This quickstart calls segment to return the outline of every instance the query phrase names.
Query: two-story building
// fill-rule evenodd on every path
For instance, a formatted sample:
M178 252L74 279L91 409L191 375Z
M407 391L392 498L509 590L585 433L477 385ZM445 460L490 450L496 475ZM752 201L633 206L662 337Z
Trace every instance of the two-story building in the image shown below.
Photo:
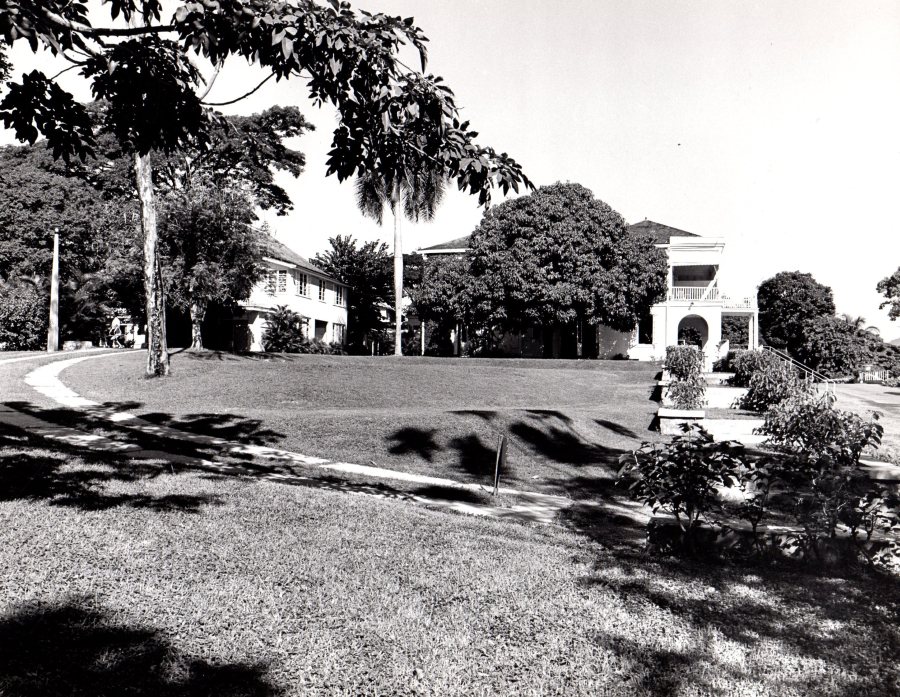
M758 313L755 295L729 296L721 286L720 264L725 244L724 239L705 237L647 220L628 226L630 234L649 237L657 247L666 250L669 262L666 298L652 307L648 315L630 332L620 332L601 325L597 330L598 356L608 358L623 356L639 360L660 360L664 358L667 346L676 345L688 334L700 340L708 368L729 350L729 343L723 340L723 319L730 316L746 318L748 348L758 347ZM539 327L533 327L512 338L517 355L543 355ZM469 236L418 250L423 257L442 255L462 255L467 251Z
M723 321L727 316L739 317L746 322L748 339L746 348L755 349L759 345L757 304L755 295L729 295L722 284L720 265L725 243L723 238L704 237L651 221L647 220L629 226L630 233L649 237L657 247L666 250L668 257L668 278L666 299L652 306L649 316L629 334L602 328L600 336L601 355L615 355L621 353L638 360L662 360L665 356L666 347L678 344L687 331L700 338L708 369L728 352L730 346L723 338Z
M267 234L263 239L263 259L266 269L262 280L255 285L248 299L240 303L240 314L234 318L238 326L235 334L243 337L234 348L239 350L264 351L263 335L268 318L277 306L285 305L301 316L304 336L327 342L346 343L348 287Z

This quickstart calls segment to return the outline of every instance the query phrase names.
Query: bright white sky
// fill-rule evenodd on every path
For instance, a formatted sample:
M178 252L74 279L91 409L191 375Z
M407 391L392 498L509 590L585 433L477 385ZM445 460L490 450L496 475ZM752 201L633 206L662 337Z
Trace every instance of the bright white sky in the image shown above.
M865 317L887 340L900 336L900 326L879 309L875 284L900 266L896 205L900 185L900 4L893 0L848 3L844 0L689 1L623 0L363 0L355 6L413 17L431 40L429 70L444 76L483 142L514 156L537 185L566 181L582 183L633 223L646 218L703 235L724 237L727 244L720 280L734 296L747 291L780 270L802 270L833 288L838 311ZM268 219L282 241L308 257L327 247L327 238L348 233L362 240L391 239L389 219L383 229L357 213L351 184L324 177L326 155L334 122L332 111L313 109L302 85L271 82L235 110L246 114L274 104L296 104L319 129L296 144L308 157L307 171L297 180L285 182L296 206L291 216ZM469 234L482 216L476 201L453 190L432 223L403 225L406 251ZM262 75L236 64L223 73L208 99L222 102L251 88ZM16 69L28 68L36 58L17 49Z

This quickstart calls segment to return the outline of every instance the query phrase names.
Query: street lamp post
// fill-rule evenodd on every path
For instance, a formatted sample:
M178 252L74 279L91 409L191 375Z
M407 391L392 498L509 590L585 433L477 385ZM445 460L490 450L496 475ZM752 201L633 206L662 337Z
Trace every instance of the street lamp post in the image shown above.
M50 309L49 324L47 342L47 352L53 352L58 351L59 347L59 230L55 227L54 235L52 265L50 289Z

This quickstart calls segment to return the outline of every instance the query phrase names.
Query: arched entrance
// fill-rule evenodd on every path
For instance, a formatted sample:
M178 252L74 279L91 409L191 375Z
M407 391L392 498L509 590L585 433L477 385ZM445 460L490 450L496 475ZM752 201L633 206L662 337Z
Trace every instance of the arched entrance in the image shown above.
M697 315L688 315L679 322L678 329L678 344L697 345L705 353L707 353L707 346L709 339L709 328L705 319Z

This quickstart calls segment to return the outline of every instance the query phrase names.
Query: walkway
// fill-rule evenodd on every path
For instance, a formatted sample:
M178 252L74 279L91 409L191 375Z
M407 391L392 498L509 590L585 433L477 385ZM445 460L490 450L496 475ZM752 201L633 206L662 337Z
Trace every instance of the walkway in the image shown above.
M0 360L0 385L15 379L2 369L8 364L31 360L52 359L24 375L24 383L54 404L64 407L83 421L102 420L167 445L149 449L126 437L98 435L83 428L65 427L42 418L39 413L26 413L7 404L0 404L0 422L43 438L90 450L124 455L131 459L162 460L181 467L234 475L250 475L284 483L313 483L344 491L388 498L399 498L433 507L469 514L548 524L557 522L558 513L575 503L566 497L502 488L498 490L508 505L496 506L478 502L477 498L489 492L481 485L314 457L281 449L252 445L184 431L147 422L133 413L106 408L73 392L58 377L64 370L83 361L101 359L121 352L92 350L70 358L68 353L56 356L39 355ZM610 507L610 513L631 518L642 525L649 518L640 505L624 502ZM372 484L372 480L395 482L421 487L438 494L428 495ZM177 452L184 443L212 450L216 453L212 459L184 455ZM365 482L322 480L321 471L361 478ZM304 469L310 475L314 469L320 471L320 477L303 476Z

